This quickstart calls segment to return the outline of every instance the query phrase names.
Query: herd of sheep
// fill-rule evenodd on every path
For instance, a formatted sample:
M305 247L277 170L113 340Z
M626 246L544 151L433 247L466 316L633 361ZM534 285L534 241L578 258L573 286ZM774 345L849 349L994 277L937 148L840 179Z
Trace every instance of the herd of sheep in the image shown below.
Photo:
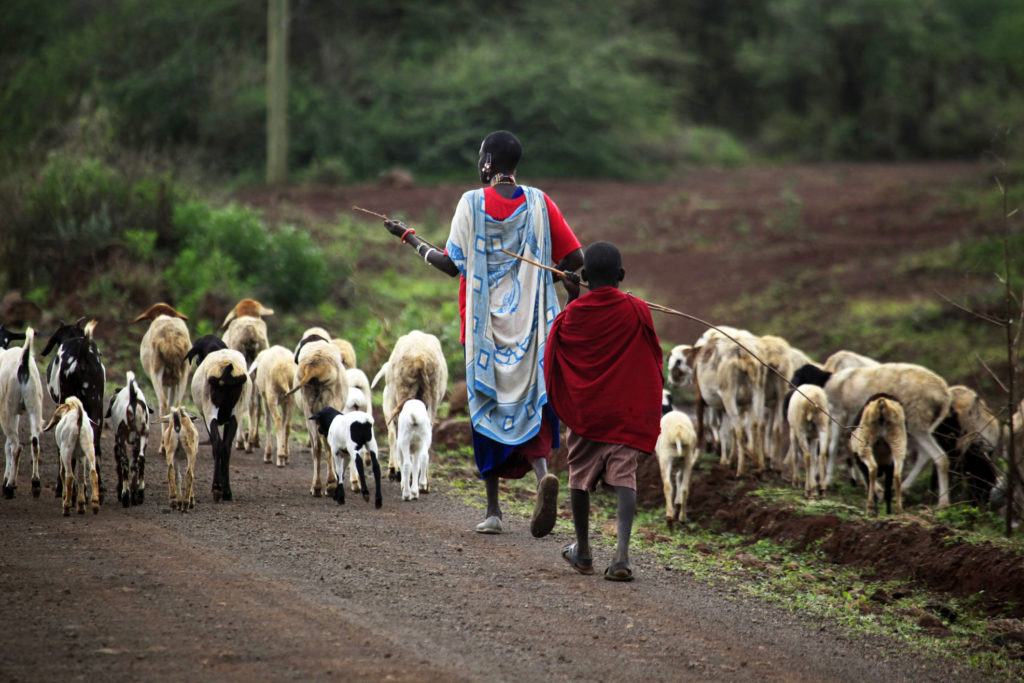
M822 497L845 457L852 477L867 487L867 509L877 512L881 494L889 511L902 512L902 493L931 462L934 466L939 506L950 504L950 473L965 479L972 502L985 503L998 487L995 464L1008 441L1007 428L971 388L950 385L929 369L909 363L883 363L845 349L818 364L779 336L759 336L742 329L714 326L692 344L676 345L667 358L667 398L675 388L693 386L697 423L667 400L656 450L661 471L668 525L684 520L692 470L702 449L713 451L740 476L749 469L785 471L810 496ZM293 412L297 407L307 428L313 467L310 493L344 502L346 469L350 488L369 500L368 474L373 473L376 507L382 506L381 472L370 391L383 378L382 406L389 447L388 477L401 481L403 501L429 490L428 466L432 427L448 384L448 370L439 339L418 330L402 336L372 382L356 366L353 345L317 326L306 330L293 348L269 344L264 318L274 312L253 299L242 299L223 321L223 334L191 339L184 316L166 303L156 303L132 322L150 324L140 343L139 360L157 398L156 423L160 424L160 451L166 464L169 505L184 512L195 506L194 482L199 436L192 420L203 420L214 462L212 494L215 501L231 500L230 459L234 447L250 453L261 446L260 424L265 422L264 462L287 465ZM58 495L63 495L63 513L100 509L100 439L105 420L113 431L117 498L125 506L141 503L145 495L145 455L152 411L132 371L103 410L106 375L93 336L96 321L59 326L41 353L55 352L46 370L46 388L58 408L44 425L42 413L42 382L33 353L34 330L19 334L0 328L0 421L6 437L3 494L13 497L21 451L20 418L27 417L32 460L32 494L39 496L40 432L53 430L59 455ZM190 385L193 409L182 403ZM1017 432L1022 422L1020 408L1013 423Z
M208 435L214 464L212 494L215 501L231 501L230 458L234 447L250 452L260 447L260 423L266 410L264 462L287 465L293 411L297 407L307 427L313 463L312 496L330 495L344 503L346 468L352 490L369 500L366 467L374 474L376 507L382 505L381 472L373 429L371 390L383 376L383 409L389 437L389 477L402 480L403 500L414 499L429 488L428 469L432 425L447 386L447 365L438 339L418 330L401 337L373 383L356 366L353 346L318 327L308 329L293 348L269 344L264 317L274 312L252 299L242 299L223 321L223 336L206 335L192 341L183 315L165 303L157 303L132 321L150 323L140 343L139 359L158 401L154 422L160 425L160 450L167 467L168 504L184 512L195 507L194 483L199 437L193 420L201 419ZM96 321L61 324L41 354L55 353L46 369L46 388L57 407L46 425L42 422L43 385L33 352L34 329L19 334L0 328L0 424L6 437L3 495L11 499L16 489L22 445L22 417L27 418L32 457L32 494L39 497L40 432L54 430L59 459L57 494L61 496L64 516L87 507L98 513L104 488L100 470L100 440L105 419L113 431L117 498L125 507L143 502L145 495L145 457L152 410L132 371L126 372L125 387L115 390L103 412L106 372L93 336ZM192 409L184 405L185 391L191 386Z
M934 465L939 507L950 505L950 471L965 482L971 502L983 504L1000 493L996 465L1009 440L1008 428L973 390L961 385L950 386L936 372L911 363L883 363L849 350L838 351L819 364L778 336L760 336L736 328L716 327L705 332L694 344L682 344L671 350L668 361L666 405L657 452L665 490L666 518L670 527L685 517L690 474L701 447L720 454L720 463L732 465L740 476L750 467L788 472L794 485L798 485L802 471L806 495L822 497L840 463L849 461L851 478L867 487L867 509L877 513L880 492L890 514L894 496L897 513L902 512L902 495L929 462ZM672 389L693 386L697 424L671 404ZM1023 424L1020 406L1011 421L1017 434ZM883 480L881 493L875 485L879 475Z

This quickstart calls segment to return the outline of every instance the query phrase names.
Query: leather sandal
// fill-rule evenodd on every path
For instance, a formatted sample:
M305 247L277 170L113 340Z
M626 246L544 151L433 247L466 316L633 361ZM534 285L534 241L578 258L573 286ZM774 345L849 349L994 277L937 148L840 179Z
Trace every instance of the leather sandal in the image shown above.
M573 543L564 547L561 553L563 558L579 573L585 575L591 575L595 573L593 566L593 562L592 558L581 558L577 555L577 543Z

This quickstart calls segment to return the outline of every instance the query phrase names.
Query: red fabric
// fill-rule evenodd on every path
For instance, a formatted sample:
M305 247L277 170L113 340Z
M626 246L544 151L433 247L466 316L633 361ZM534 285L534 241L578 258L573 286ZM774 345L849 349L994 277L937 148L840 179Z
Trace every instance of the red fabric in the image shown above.
M660 428L663 381L661 348L648 307L641 301L613 287L600 287L570 303L554 320L546 346L544 369L548 400L558 417L574 432L592 441L630 446L648 453L653 452Z
M582 246L557 206L545 193L544 197L547 208L552 247L552 265L556 264L573 251ZM487 215L496 220L505 220L514 213L516 209L526 201L525 193L521 192L511 199L504 198L492 187L486 187L484 191L484 204ZM459 301L460 321L460 342L465 345L466 309L466 281L464 276L460 276Z

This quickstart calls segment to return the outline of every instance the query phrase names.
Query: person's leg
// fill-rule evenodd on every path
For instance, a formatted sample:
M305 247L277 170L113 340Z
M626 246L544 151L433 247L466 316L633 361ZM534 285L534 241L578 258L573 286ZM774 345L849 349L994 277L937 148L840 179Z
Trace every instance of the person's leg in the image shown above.
M486 517L485 521L477 525L476 531L482 533L496 534L504 532L501 520L502 515L499 503L499 476L493 472L489 472L483 476L485 487L487 505L486 510Z
M613 564L624 563L629 564L629 547L636 506L636 490L620 486L616 488L617 496L617 529L618 535L616 551L613 560Z
M589 542L589 526L590 498L588 490L570 489L571 507L576 539L577 557L583 559L592 559L592 553Z

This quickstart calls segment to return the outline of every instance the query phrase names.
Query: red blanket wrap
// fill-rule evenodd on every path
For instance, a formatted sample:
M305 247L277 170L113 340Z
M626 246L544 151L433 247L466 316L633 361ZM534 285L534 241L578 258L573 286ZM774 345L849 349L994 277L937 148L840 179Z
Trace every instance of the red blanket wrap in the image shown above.
M650 312L645 303L613 287L600 287L570 303L554 320L545 351L544 370L548 399L556 414L574 432L590 440L630 446L649 453L653 452L660 428L663 381L662 370L662 352Z

